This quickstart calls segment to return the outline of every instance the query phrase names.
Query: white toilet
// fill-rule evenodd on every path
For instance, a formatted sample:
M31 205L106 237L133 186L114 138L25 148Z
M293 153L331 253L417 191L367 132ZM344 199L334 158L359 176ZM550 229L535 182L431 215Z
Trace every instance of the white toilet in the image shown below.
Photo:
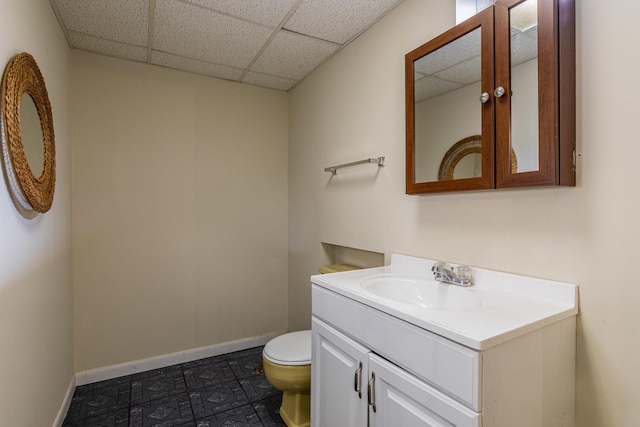
M283 398L280 410L280 415L288 427L310 427L310 396L312 345L311 340L311 330L306 330L285 334L274 338L265 345L263 352L263 365L265 374L269 382L277 389L283 391ZM336 264L321 267L319 272L323 274L360 269L355 266L346 264Z
M306 330L285 334L274 338L265 345L263 352L263 362L264 372L269 382L277 389L283 392L282 404L280 410L280 415L288 427L310 427L310 393L311 371L311 330Z

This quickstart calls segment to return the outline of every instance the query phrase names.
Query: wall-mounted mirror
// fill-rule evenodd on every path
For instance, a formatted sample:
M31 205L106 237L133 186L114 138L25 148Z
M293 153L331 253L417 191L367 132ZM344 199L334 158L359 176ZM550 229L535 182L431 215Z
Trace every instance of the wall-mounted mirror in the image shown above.
M406 55L407 168L407 194L415 193L494 188L493 109L491 105L484 104L479 101L480 94L493 84L493 12L488 10L473 17ZM443 162L447 163L446 159L458 154L461 148L473 148L473 156L461 158L456 173L448 174L439 173ZM473 147L460 147L459 141L475 134Z
M416 49L405 56L407 139L406 143L407 163L406 189L408 194L541 185L575 185L575 12L572 0L557 2L553 0L496 0L495 4ZM441 168L446 159L460 150L460 141L472 135L480 135L474 143L473 156L462 158L452 174L443 174Z
M537 0L527 0L509 9L510 21L510 50L509 61L511 81L511 152L515 154L520 161L517 170L511 170L512 173L520 173L539 170L538 99L538 59L538 47Z
M504 88L505 96L495 99L496 117L496 186L500 188L549 185L575 186L575 6L573 0L496 0L495 5L496 86ZM514 150L518 156L518 171L509 169L509 156Z
M6 68L2 82L0 125L1 129L4 173L7 180L7 185L18 210L27 217L34 217L33 213L43 213L49 210L52 204L55 186L55 146L53 124L50 102L42 74L33 57L26 52L13 57Z
M20 127L23 146L28 164L35 178L41 177L44 168L44 142L39 115L34 101L29 94L25 93L22 97L20 104Z

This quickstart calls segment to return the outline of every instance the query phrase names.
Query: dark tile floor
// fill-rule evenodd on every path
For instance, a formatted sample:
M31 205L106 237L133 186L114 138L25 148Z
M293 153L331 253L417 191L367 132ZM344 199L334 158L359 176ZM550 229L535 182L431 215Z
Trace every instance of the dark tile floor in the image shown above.
M278 414L282 394L271 386L262 372L262 346L250 349L172 366L77 387L62 427L164 427L183 426L196 427L269 426L286 426Z

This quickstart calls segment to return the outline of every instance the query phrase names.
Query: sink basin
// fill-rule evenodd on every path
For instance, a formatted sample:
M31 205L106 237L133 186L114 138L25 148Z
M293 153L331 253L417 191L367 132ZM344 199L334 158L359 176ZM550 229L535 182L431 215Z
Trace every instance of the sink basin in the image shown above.
M472 290L453 285L439 283L429 276L420 276L392 274L383 274L369 277L362 280L360 284L363 289L376 296L402 303L431 309L448 310L469 310L479 307L482 303L480 298Z

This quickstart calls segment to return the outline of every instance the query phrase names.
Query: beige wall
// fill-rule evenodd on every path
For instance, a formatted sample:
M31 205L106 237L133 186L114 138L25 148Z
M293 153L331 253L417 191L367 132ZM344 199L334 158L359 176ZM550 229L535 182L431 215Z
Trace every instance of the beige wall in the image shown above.
M72 300L71 275L70 157L68 100L69 74L69 50L48 2L37 0L4 0L0 14L0 62L2 71L11 57L25 50L34 56L44 76L53 112L56 141L57 181L52 209L48 212L29 221L19 215L11 200L3 178L0 191L0 417L0 424L10 426L51 426L56 417L73 377Z
M107 366L287 329L287 200L288 94L76 51L72 54L73 184L73 260L76 372Z
M634 426L640 424L640 363L640 284L634 269L638 262L640 230L638 223L640 169L635 164L640 155L637 133L639 86L635 84L640 58L636 53L640 30L636 22L640 12L640 2L630 1L611 3L592 0L577 1L577 98L579 167L577 187L416 196L404 195L404 54L454 24L454 1L408 0L314 73L292 92L290 102L289 279L290 329L309 327L310 303L309 277L326 258L321 242L390 253L396 252L571 282L579 284L581 309L578 326L577 427ZM380 170L370 164L342 170L335 178L322 171L326 166L384 154L388 164Z

